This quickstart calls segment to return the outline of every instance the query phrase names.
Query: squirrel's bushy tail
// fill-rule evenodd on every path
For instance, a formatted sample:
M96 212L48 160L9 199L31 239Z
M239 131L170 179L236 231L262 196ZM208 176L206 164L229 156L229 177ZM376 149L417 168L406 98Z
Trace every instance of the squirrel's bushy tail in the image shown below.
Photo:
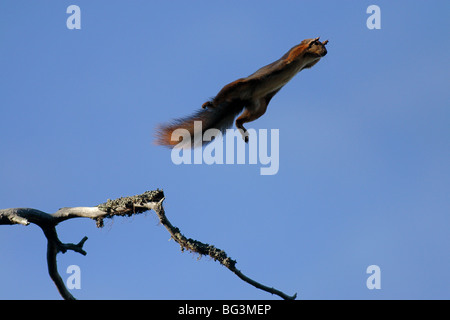
M170 148L179 147L184 147L186 143L190 143L190 147L199 146L209 143L211 141L202 141L203 134L206 130L214 128L220 130L223 134L226 129L231 127L235 118L244 109L244 104L240 101L237 100L232 102L225 102L215 107L211 107L204 109L198 111L192 115L174 120L170 123L158 126L156 130L156 136L155 143L158 145L166 146ZM190 135L190 140L186 141L181 137L177 135L171 136L176 129L184 129L188 131ZM195 132L200 126L195 127L194 124L197 120L201 122L201 131ZM194 141L195 138L199 141Z

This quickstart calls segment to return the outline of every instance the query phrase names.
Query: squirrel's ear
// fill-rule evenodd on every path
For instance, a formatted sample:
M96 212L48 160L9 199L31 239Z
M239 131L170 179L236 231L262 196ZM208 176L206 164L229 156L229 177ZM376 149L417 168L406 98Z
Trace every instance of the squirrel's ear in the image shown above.
M322 43L324 46L330 41L327 40L326 40Z
M321 38L319 37L316 38L311 40L308 47L309 48L317 41Z

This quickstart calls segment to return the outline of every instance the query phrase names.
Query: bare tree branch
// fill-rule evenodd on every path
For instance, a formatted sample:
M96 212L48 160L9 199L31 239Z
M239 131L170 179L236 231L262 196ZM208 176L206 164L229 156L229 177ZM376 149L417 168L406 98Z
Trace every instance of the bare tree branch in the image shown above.
M152 203L148 208L155 211L161 222L171 235L171 236L180 246L182 251L186 250L197 253L201 255L207 255L214 259L234 273L241 279L257 288L273 294L277 295L286 300L295 300L297 295L296 292L292 297L276 289L268 287L244 275L241 271L236 268L236 261L230 258L226 253L226 252L215 247L213 245L205 244L199 241L185 237L178 228L173 226L166 216L162 203L165 199L163 198L156 204Z
M162 204L165 198L163 190L148 191L139 195L110 200L95 207L70 207L62 208L52 214L30 208L20 208L0 209L0 225L10 225L17 224L24 225L35 224L42 229L47 240L47 261L49 274L63 298L70 301L75 299L67 289L57 269L57 253L71 250L86 256L83 246L88 237L84 237L78 244L60 242L55 228L59 223L73 218L88 218L96 220L97 227L103 227L103 219L118 216L129 216L142 213L150 210L154 210L163 226L167 229L171 236L180 246L182 251L186 250L200 254L209 256L227 268L244 281L255 287L285 299L291 300L296 298L296 294L290 296L276 289L265 286L246 276L235 267L236 261L228 257L225 251L218 249L212 245L206 244L196 240L185 237L178 228L174 227L167 218Z
M58 272L57 265L57 254L60 252L64 253L70 250L86 255L83 246L88 237L84 237L78 244L68 243L62 243L59 239L57 234L56 227L59 223L74 218L90 218L96 220L98 228L103 226L103 219L118 216L129 216L150 210L143 205L148 205L153 201L158 202L163 196L162 190L148 191L140 195L110 200L95 207L72 207L62 208L52 215L36 209L28 208L13 208L0 210L0 225L11 225L15 224L28 225L31 223L35 224L41 228L47 240L47 262L49 275L55 284L62 297L66 300L73 300L75 299L68 290Z

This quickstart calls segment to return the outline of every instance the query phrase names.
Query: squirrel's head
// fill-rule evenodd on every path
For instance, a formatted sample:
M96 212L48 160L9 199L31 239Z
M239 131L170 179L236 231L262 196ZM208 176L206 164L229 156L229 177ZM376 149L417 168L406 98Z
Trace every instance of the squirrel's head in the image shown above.
M305 53L305 54L320 58L326 55L327 53L326 47L325 47L328 42L328 40L321 42L319 40L320 36L314 39L307 39L301 42L307 46Z
M287 63L291 63L295 61L301 64L301 69L305 68L309 68L318 62L321 58L327 54L325 46L328 42L328 40L321 42L319 41L319 37L313 39L307 39L303 40L300 44L292 48L282 57Z

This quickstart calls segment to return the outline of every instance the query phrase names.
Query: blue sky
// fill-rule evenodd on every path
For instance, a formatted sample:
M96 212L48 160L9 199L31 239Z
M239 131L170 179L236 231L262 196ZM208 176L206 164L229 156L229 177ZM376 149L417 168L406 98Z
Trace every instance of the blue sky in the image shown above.
M119 197L162 188L166 196L165 207L168 217L186 236L215 245L237 260L237 268L249 277L302 299L450 299L450 265L450 139L448 1L417 2L399 1L170 1L5 1L0 3L0 155L0 208L31 207L51 213L64 206L91 206ZM212 259L181 252L152 212L142 216L113 219L100 230L88 219L69 220L57 228L62 242L78 242L85 234L87 257L71 252L58 256L59 268L64 279L67 266L75 264L81 267L81 289L71 291L78 299L278 299L245 283ZM313 69L302 71L274 97L265 115L246 127L257 129L280 129L279 173L272 176L260 176L260 165L173 165L169 150L151 144L155 125L193 112L229 82L249 74L275 60L304 39L319 36L330 41L327 55ZM39 227L1 226L0 239L0 274L0 299L61 299L48 275L45 257L46 241ZM381 290L371 290L366 287L366 267L376 264L381 269ZM81 30L66 29L67 7L73 3L81 7ZM370 30L366 27L367 7L376 3L381 9L381 30Z

